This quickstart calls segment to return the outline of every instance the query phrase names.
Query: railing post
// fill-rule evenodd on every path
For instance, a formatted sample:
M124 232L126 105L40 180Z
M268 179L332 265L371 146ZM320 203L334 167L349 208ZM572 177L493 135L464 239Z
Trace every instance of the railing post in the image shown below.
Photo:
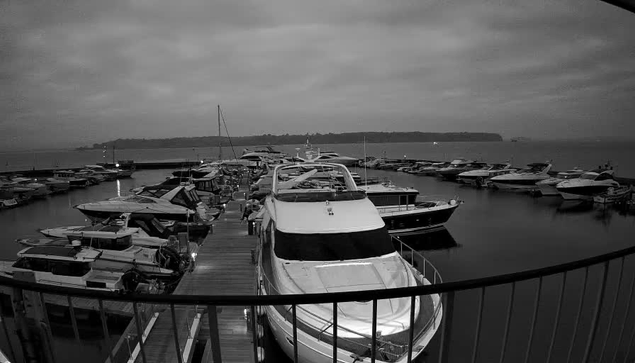
M147 363L145 352L143 337L143 328L141 325L141 319L139 315L137 304L136 302L133 302L133 310L135 319L135 323L138 336L138 342L140 349L142 360L143 363Z
M454 305L455 291L450 291L444 294L445 299L444 304L444 315L442 319L440 347L439 358L438 363L447 363L450 349L453 315Z
M612 359L610 363L615 363L619 350L621 344L623 339L623 335L625 328L627 322L631 311L630 306L632 301L633 293L635 285L635 276L631 281L627 303L625 310L626 311L626 315L622 321L620 331L618 337L618 343ZM630 344L633 340L633 335L630 336L629 343L629 348L626 357L630 351ZM634 335L635 334L635 330L633 330Z
M536 325L541 293L543 281L542 275L539 279L538 286L534 303L534 310L532 316L532 321L529 336L528 344L527 348L524 363L528 363L530 355L533 339L535 327Z
M378 302L377 299L373 299L372 312L372 326L371 335L372 333L371 340L371 363L375 363L376 361L376 357L377 335L377 313L378 305L377 307Z
M71 319L72 327L74 333L75 339L76 339L78 343L81 342L77 323L71 296L67 294L67 298L69 309Z
M591 351L595 338L596 334L601 311L603 305L604 295L606 287L606 283L608 275L609 261L605 261L603 265L601 283L596 300L596 304L593 318L592 323L589 334L582 362L587 363L589 360Z
M106 344L108 348L109 356L110 363L114 363L113 350L112 344L108 328L103 304L103 300L99 299L98 304L99 302L99 308L100 318L104 335L105 341L106 339Z
M567 356L566 362L569 363L574 348L577 331L579 325L579 321L581 317L584 300L586 292L589 268L585 267L585 273L583 283L583 288L581 294L576 317L574 325L574 329L571 336L572 336L570 345Z
M416 295L411 296L410 307L409 333L408 344L408 350L407 363L412 363L412 355L414 335L414 324L416 297ZM433 315L433 325L436 319L436 311Z
M333 343L332 361L333 363L337 363L337 335L338 317L337 306L337 302L333 302L333 335L332 333L333 339Z
M553 329L549 347L547 355L546 363L550 363L551 356L557 335L559 321L563 303L563 299L567 280L568 272L564 272L560 291L558 297L558 303L556 313L554 320L554 329Z
M293 359L294 363L298 363L299 362L298 355L298 349L297 328L297 305L293 303L292 308L292 318L293 340Z
M218 318L216 306L212 305L208 305L207 308L209 324L211 346L212 350L213 363L222 363L221 349L220 338L220 333L218 327ZM253 342L256 346L257 341Z
M602 362L603 357L610 333L613 321L615 311L619 296L620 288L623 277L624 265L625 257L621 258L620 270L618 280L616 286L617 286L615 296L610 312L610 316L608 325L606 329L606 332L598 362Z
M33 341L26 317L26 310L24 301L22 288L13 288L13 294L12 305L14 313L14 318L16 326L16 333L21 345L25 363L38 363L37 349L36 348Z
M480 290L479 301L478 316L477 318L476 333L474 341L474 345L473 349L471 362L473 363L477 361L476 360L478 350L478 346L480 338L480 328L482 319L485 294L485 287L481 287Z
M501 350L501 355L498 363L503 363L504 361L509 333L509 329L510 325L514 302L516 282L512 282L511 287L509 301L508 309L507 310L506 321L503 336L503 340Z
M180 348L179 338L178 335L178 331L176 315L175 311L174 304L170 304L170 308L172 324L172 328L174 333L174 338L175 348L177 355L177 361L178 363L182 363L183 359L182 356L182 352ZM211 332L211 328L210 326L210 330Z

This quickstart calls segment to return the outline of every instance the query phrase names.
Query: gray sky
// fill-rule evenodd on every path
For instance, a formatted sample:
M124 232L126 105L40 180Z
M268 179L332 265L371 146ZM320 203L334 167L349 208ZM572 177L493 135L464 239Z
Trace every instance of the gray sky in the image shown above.
M635 15L596 0L487 1L425 0L399 1L373 0L266 1L85 0L0 0L0 149L80 146L117 138L199 136L216 134L216 105L221 103L231 135L364 131L488 131L501 133L504 137L523 136L553 138L632 134L635 128L632 118L635 113Z

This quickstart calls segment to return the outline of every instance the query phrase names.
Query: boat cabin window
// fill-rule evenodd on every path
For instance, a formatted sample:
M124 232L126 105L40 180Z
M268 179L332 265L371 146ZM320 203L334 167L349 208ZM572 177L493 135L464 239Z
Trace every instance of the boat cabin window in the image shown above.
M91 270L89 263L84 262L66 261L46 260L46 259L26 257L22 257L14 263L13 267L35 271L44 272L50 272L56 275L73 276L83 276Z
M82 246L87 246L99 249L113 250L118 251L124 250L128 248L132 245L132 239L131 235L121 237L112 239L110 238L98 238L82 236L83 237L71 236L67 236L70 243L75 240L81 241Z
M129 227L135 227L140 228L145 231L148 235L156 237L163 237L167 236L166 228L155 218L149 220L145 220L137 219L129 221Z
M358 232L319 234L307 234L287 233L276 230L275 234L274 253L280 258L288 260L311 261L336 261L368 258L380 256L396 252L386 228L383 227L375 230Z
M600 177L596 174L588 173L590 174L584 174L580 176L580 179L593 180L597 180L595 179Z
M612 175L607 173L602 173L594 180L598 181L607 180L612 180L614 179Z

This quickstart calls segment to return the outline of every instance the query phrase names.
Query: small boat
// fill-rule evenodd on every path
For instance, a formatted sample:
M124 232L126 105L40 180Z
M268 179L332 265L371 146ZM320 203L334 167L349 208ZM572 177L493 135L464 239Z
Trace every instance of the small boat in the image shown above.
M537 188L536 183L542 180L548 179L550 177L548 173L552 166L550 163L532 163L527 165L527 168L517 171L497 176L491 178L491 182L496 188L504 190L529 191L536 190Z
M14 198L5 198L0 196L0 209L4 209L13 208L19 205L17 200Z
M566 180L556 185L556 188L563 198L569 200L593 200L594 196L605 192L610 188L619 188L620 184L614 180L613 174L613 170L597 170L584 173L578 178Z
M593 202L601 204L608 204L625 201L631 198L632 194L632 188L629 186L624 186L616 188L612 187L609 187L606 192L597 195L593 197Z
M542 196L559 196L560 194L556 188L556 185L565 180L576 178L580 177L585 171L581 169L575 168L570 170L559 172L556 176L537 182L536 185Z
M118 237L98 232L87 232L81 237L67 236L67 238L22 238L16 239L17 243L30 247L54 247L65 248L69 251L76 248L100 251L99 259L93 262L93 267L101 270L125 273L134 268L145 276L146 280L157 279L172 279L180 277L189 264L189 258L180 255L173 249L169 247L147 248L131 245L131 233L121 233Z
M222 189L221 188L217 177L213 178L203 177L205 178L193 178L169 177L162 182L157 184L135 188L130 190L136 194L139 194L146 190L154 188L164 188L169 187L172 189L178 186L187 186L191 185L194 186L196 192L200 198L209 198L220 193Z
M311 158L303 159L307 162L312 163L335 163L344 165L348 167L358 165L359 159L351 157L341 155L337 153L332 151L328 151L324 152L318 151L317 156Z
M22 187L29 188L33 190L31 196L34 198L45 198L51 193L45 184L39 183L30 178L26 178L19 176L11 179L11 182Z
M58 170L53 173L53 178L57 180L61 180L68 181L70 188L84 188L89 186L89 181L85 178L77 177L75 172L71 170Z
M398 187L393 184L388 182L368 185L358 185L359 189L365 191L369 199L375 205L386 225L386 227L391 234L400 234L413 233L441 227L445 223L446 223L462 202L456 199L439 200L441 199L425 199L419 196L418 190L406 187Z
M278 182L278 175L285 172L285 165L275 168L273 191L266 197L262 214L260 239L257 250L258 295L308 294L414 287L431 284L399 255L375 207L363 191L358 189L345 165L327 164L343 175L343 182L335 179L328 181L311 179L323 166L309 163L315 169L292 179ZM376 304L376 340L372 336L371 318L373 304L363 301L338 304L337 347L333 347L333 304L305 304L297 306L297 361L311 363L367 361L375 347L377 362L406 362L410 350L413 360L421 354L440 326L442 315L442 306L438 293L413 298L400 298L381 300ZM271 330L283 351L290 357L294 356L294 326L290 317L290 305L264 306ZM410 324L410 315L414 313L414 324ZM408 338L411 334L414 338L410 347ZM372 341L378 342L376 347L371 346Z
M47 187L52 194L68 192L70 188L70 183L66 180L61 180L53 178L47 178L42 181Z
M438 170L446 167L450 164L447 162L436 162L438 163L433 163L429 166L419 168L417 172L413 173L413 174L421 176L436 176Z
M101 252L97 250L51 246L43 247L29 247L18 252L18 261L0 261L0 276L57 286L94 290L125 292L130 292L135 290L140 280L139 274L132 270L124 273L120 272L100 270L94 267L95 262L100 258Z
M264 147L259 147L253 150L244 149L242 154L238 159L253 161L258 162L265 158L278 159L285 158L287 155L279 151L274 149L270 146L266 146Z
M443 179L449 181L456 181L460 173L476 170L486 170L489 166L485 163L458 159L455 160L447 167L437 170L437 174Z
M510 163L495 163L486 168L462 172L457 177L457 181L460 183L467 184L479 187L484 187L489 185L491 178L497 176L501 175L508 174L517 170L517 169L512 168Z
M101 173L97 173L97 172L91 169L82 169L75 173L75 177L87 179L91 186L92 185L97 185L106 180L106 178Z
M85 165L85 168L94 171L94 173L101 175L104 177L105 181L112 181L117 179L119 174L116 170L107 169L103 166L94 164L88 164L90 165Z

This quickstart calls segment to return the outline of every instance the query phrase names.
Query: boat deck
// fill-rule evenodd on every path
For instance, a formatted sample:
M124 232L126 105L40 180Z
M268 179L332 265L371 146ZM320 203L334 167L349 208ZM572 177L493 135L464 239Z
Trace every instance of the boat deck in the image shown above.
M228 204L226 211L215 223L213 233L209 235L198 252L195 270L184 276L175 290L173 294L190 295L244 295L255 294L255 268L252 263L251 252L255 247L257 238L248 235L246 221L239 221L242 214L240 206L245 200L238 198ZM218 307L218 316L222 361L240 363L253 361L252 336L248 330L243 307ZM171 310L167 305L155 310L160 312L144 343L144 351L147 363L178 362ZM204 306L197 307L175 307L176 322L180 353L185 363L192 358L194 340L206 341L210 338L209 319ZM141 353L136 358L136 362L142 362ZM236 197L243 197L245 193L236 193Z

